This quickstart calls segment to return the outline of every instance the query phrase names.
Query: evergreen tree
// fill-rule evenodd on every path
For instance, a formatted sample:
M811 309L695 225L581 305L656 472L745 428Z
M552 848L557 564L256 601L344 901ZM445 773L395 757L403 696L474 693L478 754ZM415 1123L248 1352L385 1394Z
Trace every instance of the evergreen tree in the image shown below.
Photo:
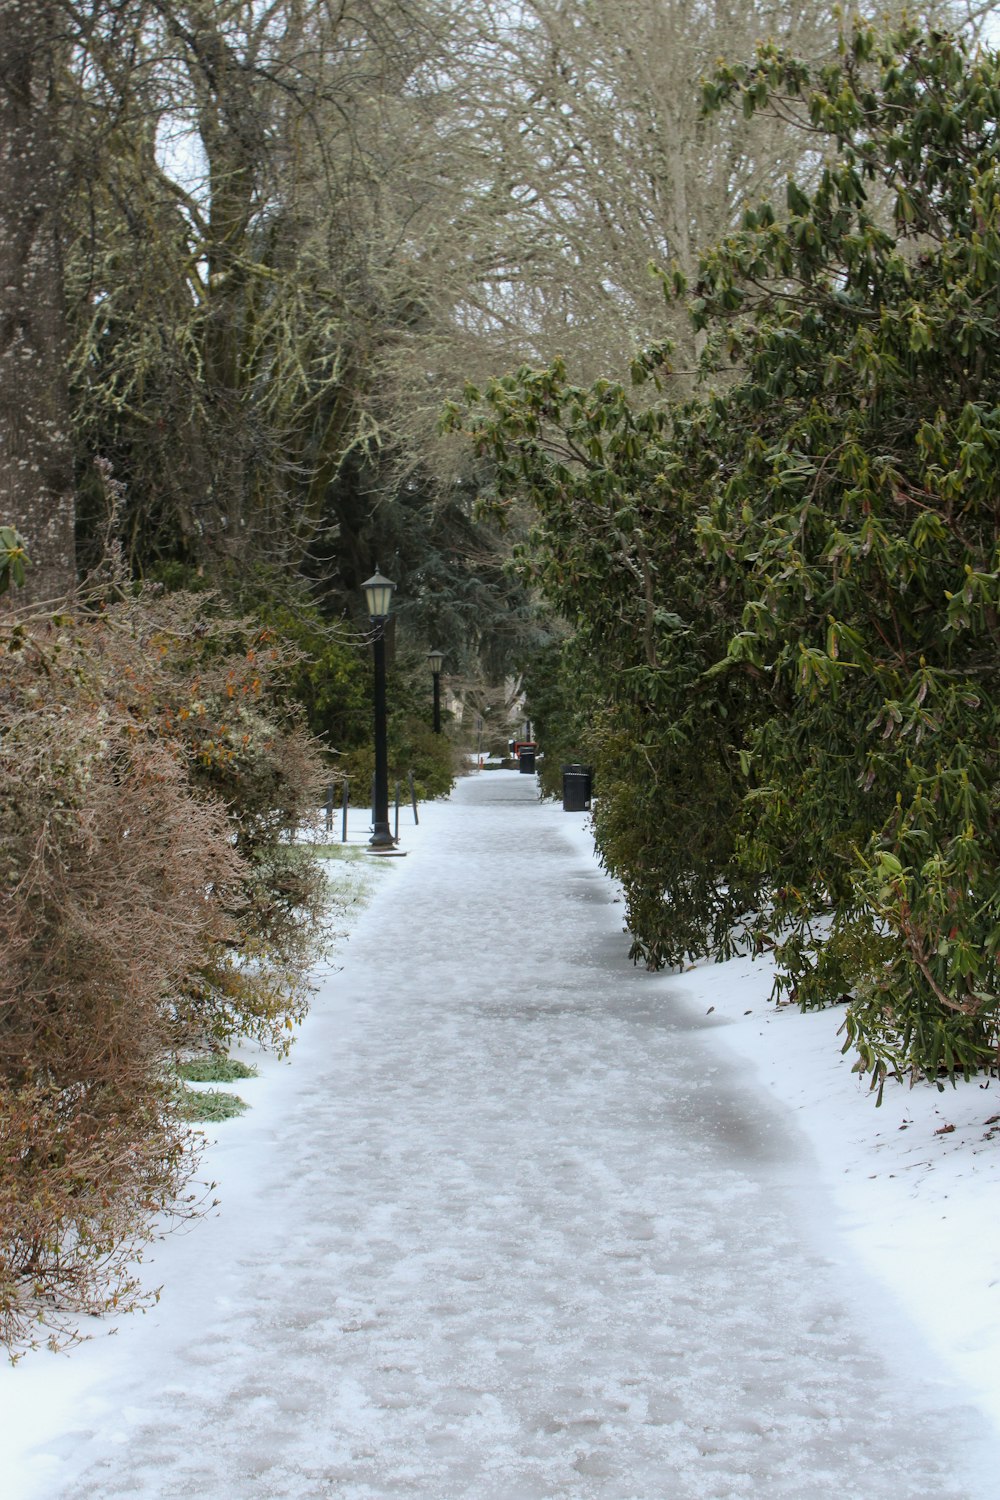
M640 405L619 384L573 389L561 368L522 372L488 388L476 440L498 462L502 497L528 492L540 518L524 568L575 627L598 707L593 738L602 794L597 827L606 860L625 881L636 954L655 964L725 945L720 929L740 912L757 946L777 946L782 987L807 1006L850 998L845 1028L874 1084L902 1068L952 1076L996 1062L1000 930L996 769L1000 724L997 674L998 510L1000 231L996 133L1000 63L946 34L906 26L885 37L862 25L844 37L837 60L815 69L765 44L752 65L723 69L706 91L709 108L736 100L749 115L768 108L824 146L817 177L788 181L786 201L748 207L742 227L701 259L691 303L695 327L706 337L703 388L691 401ZM636 378L669 379L669 351L652 351L635 363ZM681 271L667 285L671 299L688 295Z

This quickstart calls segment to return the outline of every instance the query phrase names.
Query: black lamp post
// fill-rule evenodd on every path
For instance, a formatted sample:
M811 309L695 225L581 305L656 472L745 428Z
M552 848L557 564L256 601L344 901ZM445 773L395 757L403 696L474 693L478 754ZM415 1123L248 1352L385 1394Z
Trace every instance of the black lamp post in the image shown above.
M440 675L443 662L443 652L431 649L426 656L433 675L433 727L434 733L439 734L441 730L440 687Z
M374 720L375 784L373 814L373 831L368 847L375 852L392 849L395 843L389 827L388 761L387 744L385 630L395 585L376 570L375 574L363 584L369 615L373 629L374 675Z

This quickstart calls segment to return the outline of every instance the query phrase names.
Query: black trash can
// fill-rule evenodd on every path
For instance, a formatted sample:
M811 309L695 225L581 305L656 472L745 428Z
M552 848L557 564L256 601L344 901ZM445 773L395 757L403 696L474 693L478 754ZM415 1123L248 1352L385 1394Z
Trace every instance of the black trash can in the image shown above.
M563 807L565 811L572 812L590 811L592 792L592 768L578 764L562 765L563 795Z
M536 745L521 744L518 752L519 772L523 774L534 774L536 768L535 763Z

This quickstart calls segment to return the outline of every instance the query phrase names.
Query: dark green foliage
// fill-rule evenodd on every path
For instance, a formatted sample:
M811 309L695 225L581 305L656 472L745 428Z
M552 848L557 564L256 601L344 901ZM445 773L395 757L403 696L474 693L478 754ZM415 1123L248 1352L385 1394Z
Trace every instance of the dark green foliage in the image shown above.
M531 720L533 736L545 752L538 764L539 781L545 796L561 795L561 766L565 763L587 763L593 753L594 716L601 702L594 698L585 665L576 661L576 638L552 640L532 655L523 674L526 716Z
M743 228L702 259L691 308L707 335L704 392L686 403L642 409L614 384L573 391L560 371L522 371L485 392L477 442L500 463L502 497L528 492L540 519L522 566L576 629L594 693L601 852L625 883L637 951L656 963L714 944L742 906L758 903L747 931L758 946L777 946L781 987L806 1006L851 998L845 1029L874 1085L901 1068L947 1077L996 1065L1000 905L997 761L1000 744L1000 477L1000 181L997 134L1000 64L990 54L971 60L952 37L904 28L886 39L863 27L845 38L838 62L815 73L766 45L750 67L724 69L706 91L709 105L737 98L748 113L772 106L814 133L824 162L812 184L789 183L785 202L748 209ZM663 374L660 351L637 362L636 375ZM669 298L686 294L680 277L665 282Z
M19 587L24 584L26 575L26 565L31 565L24 548L23 540L16 530L9 526L0 526L0 594L5 593L12 585Z
M864 28L846 43L839 64L816 77L765 48L753 69L725 74L718 85L756 107L775 94L798 103L836 146L813 192L790 187L785 224L768 208L748 215L746 228L705 261L699 288L704 317L728 325L726 340L744 372L719 417L722 474L700 528L709 556L742 608L729 656L733 672L762 671L771 687L746 740L752 785L740 837L741 861L766 875L775 899L766 926L782 943L783 983L805 1005L853 994L846 1030L875 1081L900 1063L951 1075L996 1062L1000 899L995 785L1000 712L997 694L997 545L1000 499L997 471L1000 308L996 122L1000 69L992 56L971 63L954 39L904 30L883 41Z
M379 464L373 455L364 463L355 458L330 496L331 529L336 533L338 586L325 582L322 559L315 563L318 594L327 609L345 609L363 628L366 622L359 615L362 583L377 563L398 585L392 609L401 640L423 641L446 653L445 673L494 681L520 666L526 646L537 638L537 624L522 583L508 570L509 540L502 527L478 510L479 486L470 472L463 481L444 486L432 475L418 472L401 481L389 454Z
M586 392L568 384L561 363L546 371L525 370L491 385L482 396L484 415L474 424L480 451L497 463L498 508L526 495L537 511L537 526L516 555L525 575L575 628L573 642L562 650L566 685L551 692L552 722L544 719L546 756L578 739L585 722L585 743L573 746L593 763L599 797L595 821L604 863L624 884L634 957L654 968L706 952L725 937L754 894L732 866L733 815L741 790L733 727L746 699L745 684L707 673L728 641L725 599L694 535L692 497L712 465L696 435L689 433L685 452L670 450L671 422L664 411L637 409L622 386L604 381ZM571 716L550 742L560 694L573 697Z

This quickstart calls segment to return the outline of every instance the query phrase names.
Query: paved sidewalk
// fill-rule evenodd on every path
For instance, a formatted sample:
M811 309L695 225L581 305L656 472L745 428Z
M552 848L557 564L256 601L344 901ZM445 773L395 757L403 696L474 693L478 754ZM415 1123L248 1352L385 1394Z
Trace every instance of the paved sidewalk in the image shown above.
M953 1388L938 1380L915 1333L895 1321L837 1236L832 1211L790 1119L731 1074L699 1018L667 1009L658 980L632 968L608 881L565 835L570 815L536 800L534 778L488 772L462 781L450 803L431 808L412 853L380 873L380 883L267 1106L240 1123L231 1153L253 1167L221 1182L222 1212L168 1247L163 1308L128 1324L49 1461L46 1500L395 1500L988 1500L999 1493L997 1436Z

